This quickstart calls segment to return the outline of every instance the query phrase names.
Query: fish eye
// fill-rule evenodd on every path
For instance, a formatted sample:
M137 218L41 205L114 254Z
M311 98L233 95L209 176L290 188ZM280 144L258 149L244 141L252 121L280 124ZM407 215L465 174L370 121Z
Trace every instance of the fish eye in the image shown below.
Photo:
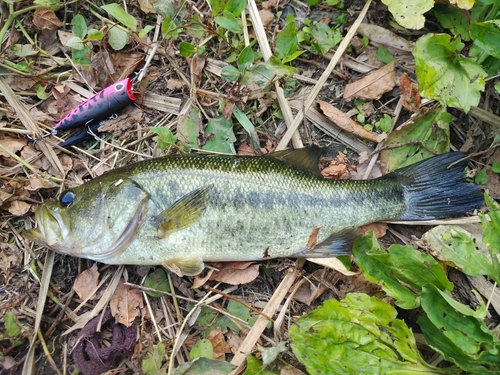
M115 91L121 91L123 89L124 85L122 83L118 83L120 84L115 85Z
M64 207L68 207L69 206L74 202L76 195L73 191L69 190L63 192L60 197L59 200L60 204Z

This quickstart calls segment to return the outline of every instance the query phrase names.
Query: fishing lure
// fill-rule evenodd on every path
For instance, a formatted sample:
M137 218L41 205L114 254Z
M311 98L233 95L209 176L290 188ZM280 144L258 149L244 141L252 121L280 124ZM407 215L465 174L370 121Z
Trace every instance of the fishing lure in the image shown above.
M58 131L71 129L83 126L106 118L135 100L132 89L130 78L127 78L107 87L90 98L73 110L54 126L53 133Z
M115 119L119 116L116 114L114 114L105 119L93 121L93 120L86 124L84 128L81 132L76 134L69 138L65 141L59 144L60 147L64 147L66 148L70 146L80 144L84 142L92 139L99 140L99 138L95 135L98 131L99 127L108 120Z

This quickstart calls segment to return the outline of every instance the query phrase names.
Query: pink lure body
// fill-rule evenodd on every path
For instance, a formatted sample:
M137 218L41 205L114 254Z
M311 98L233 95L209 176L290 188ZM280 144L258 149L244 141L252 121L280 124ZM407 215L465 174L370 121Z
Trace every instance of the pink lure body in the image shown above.
M130 78L127 78L105 88L84 102L73 110L54 126L55 131L71 129L83 126L89 122L104 119L135 100L132 90Z

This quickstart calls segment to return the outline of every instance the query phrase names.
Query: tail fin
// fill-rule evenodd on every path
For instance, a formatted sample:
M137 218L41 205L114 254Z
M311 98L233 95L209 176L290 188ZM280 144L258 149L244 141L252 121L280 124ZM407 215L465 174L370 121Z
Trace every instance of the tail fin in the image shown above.
M466 154L459 152L451 152L427 159L404 168L396 170L389 175L402 183L407 207L405 214L401 216L399 220L428 220L460 216L475 209L484 204L483 195L479 187L465 181L465 174L464 170L467 164Z

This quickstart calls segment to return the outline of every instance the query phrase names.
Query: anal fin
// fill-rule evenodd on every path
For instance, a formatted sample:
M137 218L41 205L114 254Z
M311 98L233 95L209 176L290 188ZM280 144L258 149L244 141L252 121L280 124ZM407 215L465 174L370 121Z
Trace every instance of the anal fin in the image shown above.
M360 237L361 235L357 228L351 227L332 233L323 241L310 248L306 248L293 256L301 258L303 257L308 258L319 258L332 257L351 254L352 248L354 241Z

